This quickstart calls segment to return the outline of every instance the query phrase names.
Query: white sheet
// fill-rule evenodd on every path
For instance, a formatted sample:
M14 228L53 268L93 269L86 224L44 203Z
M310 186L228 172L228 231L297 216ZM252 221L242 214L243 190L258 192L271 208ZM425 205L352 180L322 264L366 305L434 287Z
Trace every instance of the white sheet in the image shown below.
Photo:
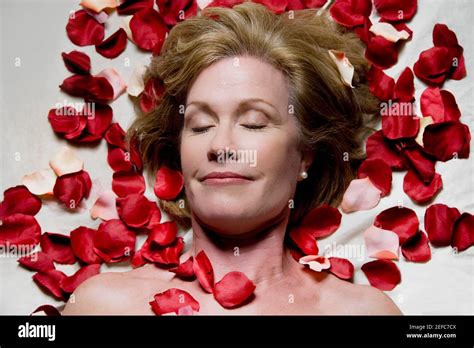
M127 81L135 65L139 62L147 63L149 58L129 43L125 53L111 61L96 54L93 47L76 48L67 38L65 28L69 12L78 10L78 0L58 0L36 1L2 0L0 4L1 42L1 70L0 97L1 113L0 190L17 185L23 175L48 167L48 162L65 142L55 136L47 119L47 111L66 98L73 100L59 91L58 85L69 75L63 64L60 54L75 49L88 53L92 59L92 74L112 65ZM432 249L432 260L425 264L408 263L401 259L397 264L402 272L402 283L388 293L405 314L474 314L474 248L455 255L449 248ZM397 65L386 72L396 78L406 66L412 67L421 51L432 47L432 29L435 23L445 23L455 32L464 50L468 77L460 81L447 81L443 87L454 94L462 114L462 121L467 124L474 136L472 115L474 97L472 80L473 62L472 26L473 2L466 0L432 0L419 2L418 13L408 25L414 32L413 38L402 51ZM0 257L0 314L29 314L37 307L46 303L58 306L62 303L43 293L30 278L34 273L19 267L15 257ZM425 208L412 203L402 190L403 173L394 173L392 193L381 201L377 207L369 211L344 215L341 227L334 235L320 242L320 250L333 243L355 248L363 244L362 232L372 224L374 218L380 211L401 203L417 212L422 227ZM474 212L474 191L473 184L474 154L467 160L455 160L437 164L436 169L443 176L444 188L435 201L456 207L461 211ZM67 233L80 225L97 227L100 222L92 220L86 211L69 213L53 202L44 203L37 217L43 232ZM104 140L98 147L75 147L95 185L110 187L112 172L106 161L107 151L106 144ZM113 103L114 119L126 129L133 117L132 106L125 95ZM367 280L359 267L369 260L355 257L350 259L356 266L355 283L368 284ZM126 265L102 265L102 272L127 270L130 266ZM115 17L107 26L106 37L115 31L121 20ZM70 275L78 266L60 266L56 267ZM416 95L418 99L425 86L416 78ZM90 207L93 202L92 196L85 204ZM14 66L20 58L20 66ZM154 195L148 192L149 199Z

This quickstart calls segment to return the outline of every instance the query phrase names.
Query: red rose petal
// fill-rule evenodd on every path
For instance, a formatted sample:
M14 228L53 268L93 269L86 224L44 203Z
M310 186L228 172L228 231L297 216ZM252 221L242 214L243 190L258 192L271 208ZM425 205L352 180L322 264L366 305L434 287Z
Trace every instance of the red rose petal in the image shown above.
M21 265L31 270L40 272L44 272L51 269L55 269L55 264L54 266L53 260L50 255L46 254L45 252L40 251L34 253L27 256L21 257L18 261Z
M22 185L17 185L19 186L12 187L4 191L4 200L0 204L0 220L3 220L7 216L15 214L36 215L41 208L42 203L40 199L36 196L31 193L26 187Z
M387 21L393 22L404 21L408 21L413 17L416 12L417 8L417 0L374 0L374 5L377 11L381 18Z
M70 236L54 233L45 232L41 236L40 242L41 248L44 252L51 256L54 261L63 264L73 264L76 262L76 258L71 247Z
M451 79L460 80L466 76L465 61L464 63L463 48L459 44L455 33L449 29L446 25L442 24L436 24L433 29L433 42L435 46L440 47L444 47L448 48L451 57L452 65L450 75Z
M108 144L111 145L121 148L121 149L126 151L127 147L124 140L125 138L125 133L121 126L117 123L112 123L109 127L105 133L104 137Z
M252 2L258 3L263 5L267 7L269 9L276 14L280 14L284 12L287 6L288 2L288 0L253 0Z
M161 212L157 205L154 203L152 204L151 205L151 215L147 225L146 224L146 228L151 230L152 229L157 226L161 223Z
M54 192L54 196L68 208L70 209L74 209L78 207L83 199L88 197L90 192L92 183L89 175L86 171L82 170L76 173L66 174L61 176L57 178L53 191Z
M168 26L173 26L179 22L189 18L197 15L198 6L196 0L157 0L156 2L165 22Z
M86 54L76 50L74 50L68 53L63 53L61 54L65 64L66 68L71 72L77 74L89 74L91 67L90 57Z
M381 69L387 69L391 67L397 63L398 57L398 45L388 40L381 36L374 36L369 40L367 44L367 48L365 53L365 57L377 67Z
M39 244L41 233L41 227L33 216L22 214L14 214L8 216L3 219L3 222L0 226L0 245L26 245L31 246Z
M426 262L430 260L431 256L431 252L426 234L421 231L419 231L416 235L407 240L401 248L402 253L405 258L409 261L416 262Z
M400 283L401 279L401 275L399 270L395 263L389 260L379 259L381 260L377 260L371 261L362 265L361 269L366 276L371 286L375 287L383 291L389 291L396 287L396 285Z
M366 151L368 159L381 159L387 163L391 168L396 169L404 169L406 165L403 157L396 147L392 143L388 138L387 140L383 134L382 130L378 130L380 131L375 132L368 137L366 144Z
M141 174L133 172L124 172L120 171L113 174L112 189L119 197L123 197L133 193L139 194L143 194L145 191L145 182L143 177Z
M116 8L117 10L118 15L132 15L137 12L143 9L148 8L152 8L153 6L154 1L152 0L125 0Z
M178 231L177 223L174 221L167 221L154 226L149 235L150 240L162 246L166 246L174 242L176 238Z
M341 221L342 216L338 209L327 205L323 205L318 207L317 207L308 212L297 227L299 229L305 232L311 234L315 238L323 238L335 232L339 228Z
M127 172L133 169L132 163L130 160L130 154L122 149L120 148L115 148L109 147L107 159L108 164L109 164L113 171L123 171Z
M330 8L330 13L334 20L338 23L348 28L352 28L363 25L365 20L370 14L372 10L372 5L371 1L367 0L336 0Z
M383 101L386 101L393 98L393 91L395 84L395 82L393 78L385 74L382 69L377 68L376 66L372 65L367 75L367 79L370 91L374 95L379 99Z
M192 256L188 258L188 260L182 263L177 267L170 269L169 271L176 274L178 277L186 279L190 279L195 277L194 271L193 268L193 260Z
M32 312L31 315L33 315L33 314L41 311L45 313L47 317L48 316L61 316L61 314L56 307L55 307L51 305L41 305Z
M88 116L87 121L87 132L92 135L96 135L101 137L103 135L110 125L113 117L113 112L112 108L108 105L95 103L94 106L93 114Z
M94 246L93 242L94 236L97 232L97 230L81 226L70 232L71 247L74 253L80 260L88 264L101 263L101 258L95 253L93 248Z
M419 224L418 218L415 212L409 208L403 207L393 207L383 211L377 215L374 222L374 226L387 230L395 232L399 237L400 241L400 245L403 245L406 240L413 236L418 232Z
M85 128L87 124L87 118L80 114L80 112L75 109L71 107L62 107L64 108L51 109L48 114L48 119L54 131L57 133L64 134L65 139L73 139L79 137L82 132Z
M143 91L140 95L140 107L142 111L146 113L149 112L155 108L157 104L160 100L165 90L164 86L161 80L157 78L149 78L146 83Z
M199 303L186 291L175 288L171 288L163 292L154 295L154 300L149 303L152 308L153 312L157 315L161 315L174 312L174 313L178 314L179 310L184 307L191 306L193 311L198 312L200 308Z
M394 99L398 101L405 102L411 102L415 99L414 95L415 91L414 82L414 77L413 73L411 69L407 67L401 74L398 79L394 86L393 95Z
M370 181L382 192L382 197L388 195L391 189L392 175L392 171L389 165L384 161L380 159L365 159L360 166L357 173L357 178L362 178L369 177Z
M152 8L145 8L135 13L130 21L130 29L132 33L133 40L137 45L140 48L147 51L155 51L160 49L165 39L166 34L168 30L161 14Z
M140 250L140 254L145 260L162 265L179 265L179 257L184 247L183 238L181 237L176 238L173 243L167 246L161 246L152 239L156 236L149 235L149 237L144 244Z
M106 263L120 262L130 257L135 248L136 235L128 229L126 225L117 219L114 219L101 223L93 238L94 248L95 253L99 255Z
M84 10L79 10L70 15L69 20L66 26L67 35L71 41L75 44L79 46L83 46L99 44L103 40L104 36L104 25L98 22L94 17L90 15Z
M160 199L165 200L171 200L175 198L181 191L183 187L184 183L183 176L181 172L169 169L168 167L163 166L156 172L156 179L154 187L154 192L156 196Z
M71 276L63 278L60 282L60 286L64 292L69 293L73 293L78 286L83 282L89 278L100 273L100 264L92 264L80 268L80 269Z
M426 152L433 155L439 160L444 162L454 158L469 158L470 148L469 146L471 138L469 128L464 124L454 121L448 121L450 122L437 123L429 125L425 128L423 135L423 144Z
M35 282L48 293L54 296L56 299L64 301L65 299L65 295L62 290L60 286L61 280L67 276L62 272L54 269L53 270L49 270L41 273L37 273L32 277Z
M436 124L449 121L459 121L461 114L454 96L449 91L441 90L437 87L428 87L422 94L420 98L420 103L422 114L425 116L431 116Z
M241 272L229 272L218 282L214 286L214 297L221 306L225 308L233 308L242 304L252 295L256 287L254 283L250 280Z
M292 229L289 235L291 239L302 252L306 255L317 255L319 251L317 243L316 238L300 229Z
M420 53L419 57L413 68L415 75L420 79L430 85L439 86L444 82L451 67L451 63L448 49L444 47L434 47Z
M114 99L114 91L112 86L106 78L101 76L81 75L75 74L65 79L60 86L61 90L70 95L76 97L80 97L94 102L105 103Z
M424 225L430 241L433 246L448 246L451 242L453 225L460 215L461 215L457 208L451 208L443 204L433 204L425 210Z
M145 226L148 222L151 216L152 210L151 206L151 202L142 194L131 194L124 197L118 197L116 200L117 212L122 221L130 227L135 228L139 228Z
M423 182L430 183L435 173L435 165L436 161L426 155L418 144L414 143L413 144L401 145L402 152L406 160L410 165L413 170L418 174L420 178Z
M411 138L415 137L418 133L420 124L420 118L415 116L409 115L393 115L382 116L382 130L384 135L388 138L393 140L398 139L407 138ZM391 114L394 111L390 111Z
M403 187L404 192L415 202L419 204L423 204L427 203L432 200L435 196L441 189L443 185L442 179L440 175L436 172L430 182L426 183L422 181L422 180L413 170L409 170L404 178Z
M210 261L204 251L200 251L194 258L193 267L194 272L199 282L206 292L212 293L214 284L214 274L212 265Z
M335 275L341 279L347 280L352 278L354 273L354 267L352 263L348 260L343 258L335 257L329 257L328 260L330 261L331 267L327 270L330 272Z
M467 249L474 244L474 216L468 213L463 213L456 221L453 226L453 230L452 239L451 245L459 251L463 251Z
M117 57L125 50L127 42L127 35L124 29L120 27L116 32L99 44L95 46L97 52L103 56L107 58L112 59Z

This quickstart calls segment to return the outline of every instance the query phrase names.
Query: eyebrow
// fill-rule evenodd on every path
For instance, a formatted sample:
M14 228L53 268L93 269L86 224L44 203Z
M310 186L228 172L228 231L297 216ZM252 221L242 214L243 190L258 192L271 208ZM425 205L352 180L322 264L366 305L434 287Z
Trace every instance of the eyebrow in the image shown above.
M234 113L235 114L247 109L253 104L257 103L261 103L265 104L273 109L281 119L280 113L278 110L274 105L267 101L263 99L259 98L249 98L243 100L239 103L237 108ZM213 116L217 118L217 114L208 103L201 101L194 101L189 103L185 106L185 110L191 105L195 105L198 109Z

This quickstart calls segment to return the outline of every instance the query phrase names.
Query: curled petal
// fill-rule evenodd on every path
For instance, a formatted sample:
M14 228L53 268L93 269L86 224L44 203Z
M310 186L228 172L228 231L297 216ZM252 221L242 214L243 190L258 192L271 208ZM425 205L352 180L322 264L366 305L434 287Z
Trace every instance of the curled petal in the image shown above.
M83 199L88 197L89 195L92 184L89 174L86 171L82 170L81 171L74 173L64 175L57 178L53 191L54 192L54 196L68 208L70 209L74 209L78 207Z
M29 269L34 271L43 272L51 269L55 269L55 265L54 265L52 257L44 252L40 251L31 254L27 256L21 257L18 261L21 265Z
M94 250L106 263L120 262L130 257L135 248L136 235L131 231L119 220L114 219L108 221L102 222L93 238Z
M178 314L179 310L184 307L190 306L194 312L198 312L200 308L199 303L186 291L175 288L171 288L163 292L154 295L154 300L149 303L152 308L153 312L157 315L161 315L172 312Z
M407 240L405 244L401 248L403 256L409 261L416 262L426 262L430 260L431 256L431 252L426 234L421 231L419 231L416 235Z
M298 262L304 265L308 265L310 269L317 272L321 272L322 270L329 269L331 265L329 260L323 256L313 255L308 255L300 258Z
M437 123L427 126L424 131L423 138L424 150L428 153L434 156L439 160L444 162L454 158L468 158L470 151L470 143L471 137L469 129L467 125L454 121L448 121L450 122Z
M146 225L150 219L152 211L151 202L142 194L131 194L124 197L118 197L116 200L116 205L118 214L124 223L133 228L138 228L142 227Z
M75 74L65 79L60 86L61 90L70 95L76 97L80 97L92 101L104 103L108 102L114 99L114 90L111 84L106 78L101 76L81 75ZM50 121L51 123L51 116Z
M137 97L143 92L145 86L144 83L143 76L146 70L146 66L142 64L137 64L139 65L136 65L133 71L127 86L127 93L132 96Z
M4 191L4 200L0 204L0 220L3 220L7 216L15 214L36 215L41 208L42 204L41 199L40 199L29 191L26 186L21 185L17 185L8 189Z
M104 29L104 25L98 22L94 17L89 14L84 10L79 10L70 15L66 28L67 34L70 40L75 44L79 46L96 45L103 41L105 31Z
M76 156L74 151L69 147L64 146L53 158L49 163L51 168L53 169L57 176L61 176L67 174L78 172L82 170L85 163Z
M166 246L162 246L155 242L154 239L157 235L152 235L150 234L146 241L140 250L141 257L146 261L148 261L162 265L179 265L179 256L184 248L183 238L181 237L176 238L173 243Z
M127 147L124 140L125 136L125 133L121 126L117 123L114 123L110 125L105 134L104 137L108 144L111 145L118 147L124 150L126 150Z
M90 57L85 53L78 51L74 50L68 53L63 53L61 54L65 64L66 68L71 72L77 74L89 74L91 67Z
M101 263L102 261L100 257L95 253L94 248L93 240L97 230L89 228L81 226L70 232L71 247L74 253L79 259L85 263L90 264Z
M392 231L396 233L399 237L400 245L403 245L405 241L417 233L419 226L419 221L417 216L415 212L409 208L403 207L399 207L395 206L395 207L390 208L383 211L377 215L374 222L374 226L386 230Z
M386 138L381 129L380 131L375 132L368 137L366 144L366 151L368 159L381 159L387 163L392 169L404 169L406 166L405 161L403 157L399 151L396 146L394 146L392 141Z
M329 257L328 259L331 265L331 267L327 270L331 273L344 280L348 280L352 278L354 273L354 267L352 263L348 260L343 258L335 257Z
M214 285L214 274L212 265L209 259L202 249L195 257L193 264L193 269L196 276L199 282L206 292L212 293Z
M169 270L170 272L175 273L178 277L186 279L190 279L195 277L194 271L193 268L193 260L192 256L188 258L188 260L182 263L178 266Z
M404 30L398 31L394 26L389 23L382 22L378 22L370 27L370 31L376 35L382 36L389 41L393 42L397 42L400 40L406 40L410 37L410 33Z
M346 57L344 52L335 50L329 50L328 52L331 58L336 65L342 81L344 85L353 88L352 81L354 73L354 66L350 62L348 58Z
M140 48L147 51L159 51L164 42L166 34L168 30L166 25L160 13L152 8L145 8L135 13L130 21L130 29L132 33L133 40L137 45Z
M51 256L54 261L63 264L73 264L76 262L76 258L71 247L70 237L66 235L54 233L45 232L41 236L40 242L41 248L44 252Z
M437 86L441 85L444 82L451 67L451 63L448 48L444 47L434 47L420 53L419 57L413 68L415 75L420 79L430 85Z
M398 101L403 102L411 102L415 99L414 96L415 91L414 82L414 77L413 73L411 69L406 67L399 77L394 87L394 93L393 97Z
M439 123L450 121L459 121L461 114L453 94L446 90L440 90L439 87L428 87L422 94L420 98L420 103L422 114L425 116L430 116L434 122Z
M415 202L419 204L424 204L429 202L438 194L441 189L443 185L441 176L436 172L430 182L426 183L422 181L420 177L413 171L409 170L404 178L403 187L404 192Z
M381 193L380 189L376 187L368 177L360 179L355 179L351 181L343 196L341 204L341 208L344 213L350 213L355 211L368 210L373 208L378 205L381 197Z
M21 180L21 184L25 186L32 194L37 195L53 195L53 190L54 186L57 176L51 168L47 168L28 175L24 175Z
M388 21L392 22L407 21L412 19L417 10L417 0L374 0L374 5L381 18Z
M127 34L123 28L119 28L116 32L106 39L101 43L95 46L97 52L103 56L107 58L112 59L117 57L125 50L127 42Z
M396 287L396 285L400 283L401 279L401 274L398 268L395 263L389 260L382 260L376 260L366 263L362 265L361 269L366 276L371 286L375 287L383 291L389 291Z
M60 282L60 286L64 292L69 293L73 293L78 286L83 282L89 278L100 273L100 264L91 264L80 268L80 269L71 276L62 278Z
M73 139L79 137L82 132L86 126L87 122L86 117L81 116L79 111L71 107L64 107L62 108L51 109L48 114L48 119L52 127L55 132L63 135L67 139Z
M367 77L369 88L372 94L382 101L386 101L393 98L393 91L395 84L395 82L393 78L385 74L382 69L377 68L376 66L372 65L367 75Z
M365 20L370 14L372 9L372 5L371 1L367 0L357 1L359 0L337 0L330 8L330 13L334 20L338 23L348 28L352 28L363 25Z
M229 272L218 282L214 286L214 297L221 306L225 308L233 308L243 304L253 293L256 287L254 283L241 272Z
M456 221L453 226L453 231L451 245L459 251L463 251L467 249L474 244L474 215L467 213L463 213Z
M41 234L41 230L40 226L34 217L30 215L20 214L13 214L1 219L4 221L0 226L0 245L24 245L33 246L39 243Z
M177 197L183 188L184 182L182 173L179 171L172 170L167 167L163 166L156 172L156 179L154 187L154 192L156 196L160 199L165 200L171 200Z
M119 218L116 207L116 201L117 195L113 191L109 190L104 190L100 195L95 202L93 206L90 210L91 217L94 219L100 218L104 220L118 219Z
M32 312L31 315L35 315L33 314L39 312L43 312L47 315L45 316L61 316L61 314L56 307L55 307L51 305L41 305Z
M460 215L461 215L457 208L453 208L449 207L444 204L433 204L425 210L424 225L429 239L432 245L437 246L446 246L450 244L452 237L452 233L453 225Z
M391 259L398 260L399 256L399 238L397 234L389 230L385 230L374 226L372 226L364 232L364 237L365 243L367 250L368 256L379 259Z
M145 182L143 176L140 174L132 171L130 172L117 172L113 174L112 189L119 197L123 197L135 193L139 193L141 194L145 192Z
M48 293L54 296L56 299L64 301L65 299L65 294L62 290L60 285L61 281L67 276L63 272L53 269L52 270L48 270L44 272L37 273L32 277L35 282Z
M384 161L380 159L366 159L361 165L358 170L357 177L362 178L368 177L375 186L381 191L382 197L387 195L390 192L392 179L392 171L389 165Z

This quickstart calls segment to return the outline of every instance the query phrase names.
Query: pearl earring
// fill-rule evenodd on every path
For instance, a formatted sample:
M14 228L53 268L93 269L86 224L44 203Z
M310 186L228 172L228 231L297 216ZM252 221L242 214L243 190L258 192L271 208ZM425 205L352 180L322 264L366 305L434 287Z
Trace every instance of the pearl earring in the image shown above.
M307 178L308 177L308 173L306 171L302 171L300 174L300 176L303 180Z

